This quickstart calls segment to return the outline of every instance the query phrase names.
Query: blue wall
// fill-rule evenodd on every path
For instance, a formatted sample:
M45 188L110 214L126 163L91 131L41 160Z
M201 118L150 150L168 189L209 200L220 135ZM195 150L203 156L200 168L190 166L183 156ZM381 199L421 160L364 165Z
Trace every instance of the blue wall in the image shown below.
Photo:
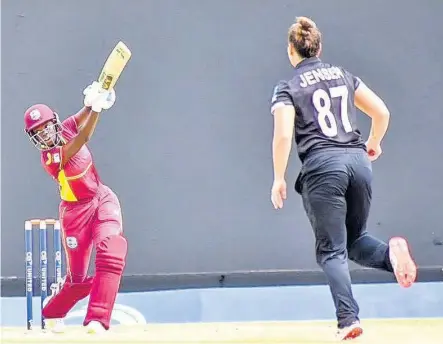
M311 287L286 287L203 289L166 291L143 293L124 293L118 295L117 304L132 308L140 313L146 322L151 323L212 322L314 320L335 319L334 308L327 286L313 286ZM429 317L443 317L443 283L418 283L409 289L402 289L396 284L355 285L354 293L360 305L362 319L375 318L406 318ZM2 326L25 326L26 318L25 298L2 298ZM34 323L39 325L39 298L34 299ZM67 320L67 324L81 324L82 316ZM79 310L86 304L87 300L83 300L73 311Z

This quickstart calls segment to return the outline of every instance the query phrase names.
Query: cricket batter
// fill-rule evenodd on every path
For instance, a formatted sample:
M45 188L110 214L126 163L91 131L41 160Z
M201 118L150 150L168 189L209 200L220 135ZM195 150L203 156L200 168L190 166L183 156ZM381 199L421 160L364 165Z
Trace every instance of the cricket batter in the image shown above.
M119 200L112 190L102 183L95 167L91 153L86 145L92 136L98 122L100 112L104 109L109 109L115 103L115 91L103 91L96 81L85 89L84 108L61 123L57 114L48 105L36 104L27 109L24 116L25 130L31 141L41 152L41 162L44 169L59 185L61 200L59 208L59 217L62 229L62 238L67 260L67 274L53 295L49 296L42 311L45 318L56 320L47 322L49 328L58 326L57 331L61 331L62 320L77 302L90 295L86 316L83 324L89 333L103 332L109 329L112 309L114 305L125 263L127 252L127 242L122 233L122 219ZM95 277L87 277L92 245L96 247Z
M301 16L288 30L288 56L294 70L290 80L279 82L274 90L271 111L274 117L273 158L274 170L274 181L271 193L271 199L276 209L282 208L286 193L285 175L295 127L295 139L302 167L295 186L297 192L301 194L305 210L311 223L315 237L317 262L326 275L335 306L338 323L337 337L341 340L351 339L361 335L363 331L359 321L359 308L352 292L348 258L361 265L394 273L399 284L404 287L410 287L416 278L416 266L410 254L405 238L393 237L387 244L368 234L366 227L372 196L372 162L382 154L381 143L388 128L390 114L384 102L358 78L342 68L322 62L319 58L322 46L321 33L313 21ZM363 143L356 119L356 107L373 119L371 133L367 142Z

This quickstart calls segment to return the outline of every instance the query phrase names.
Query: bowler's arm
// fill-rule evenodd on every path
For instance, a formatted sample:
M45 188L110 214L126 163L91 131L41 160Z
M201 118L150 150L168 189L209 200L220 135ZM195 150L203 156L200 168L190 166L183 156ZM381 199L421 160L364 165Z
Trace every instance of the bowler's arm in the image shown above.
M274 129L272 147L273 156L274 178L276 180L284 180L292 145L294 130L296 113L291 94L290 93L290 88L287 82L281 82L275 87L273 97L271 111L274 118Z
M355 103L356 107L371 118L372 122L369 139L373 140L379 144L380 144L386 133L388 129L390 118L390 113L387 107L382 99L373 91L367 86L364 83L360 82L355 92Z

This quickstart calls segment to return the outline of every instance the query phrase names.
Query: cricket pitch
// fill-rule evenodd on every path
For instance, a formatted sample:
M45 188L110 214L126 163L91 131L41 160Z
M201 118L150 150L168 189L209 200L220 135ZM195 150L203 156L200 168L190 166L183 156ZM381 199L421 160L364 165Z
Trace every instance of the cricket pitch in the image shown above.
M257 322L235 323L204 323L182 324L155 324L131 326L114 326L110 331L103 335L89 335L85 333L83 328L75 326L68 327L64 334L43 333L39 330L27 331L23 328L1 328L1 343L5 344L14 343L125 343L175 344L182 343L196 344L211 343L286 344L292 343L305 344L335 343L335 322L319 321L321 322ZM422 343L431 344L443 343L443 318L421 318L419 319L382 319L362 321L364 332L363 336L350 343L386 344L418 344Z

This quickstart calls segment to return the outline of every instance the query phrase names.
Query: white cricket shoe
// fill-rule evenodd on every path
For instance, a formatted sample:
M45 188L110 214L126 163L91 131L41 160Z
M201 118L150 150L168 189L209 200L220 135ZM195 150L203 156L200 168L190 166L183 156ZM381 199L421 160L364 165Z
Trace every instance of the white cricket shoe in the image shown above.
M66 328L64 321L62 318L57 318L59 319L45 319L45 325L47 330L49 330L54 333L59 334L64 333Z
M358 321L356 321L349 326L341 329L338 329L336 336L337 340L341 341L354 339L362 335L363 333L363 329Z
M45 319L45 326L47 330L49 330L54 333L64 333L65 331L65 327L64 320L61 318L55 318L53 319ZM50 295L44 299L43 303L43 307L45 307L48 302L59 292L62 286L65 281L65 279L61 279L63 280L60 280L56 283L51 284L50 291L51 289L51 295Z
M87 326L86 324L86 329L88 334L101 334L106 332L106 330L100 322L96 321L91 321Z

